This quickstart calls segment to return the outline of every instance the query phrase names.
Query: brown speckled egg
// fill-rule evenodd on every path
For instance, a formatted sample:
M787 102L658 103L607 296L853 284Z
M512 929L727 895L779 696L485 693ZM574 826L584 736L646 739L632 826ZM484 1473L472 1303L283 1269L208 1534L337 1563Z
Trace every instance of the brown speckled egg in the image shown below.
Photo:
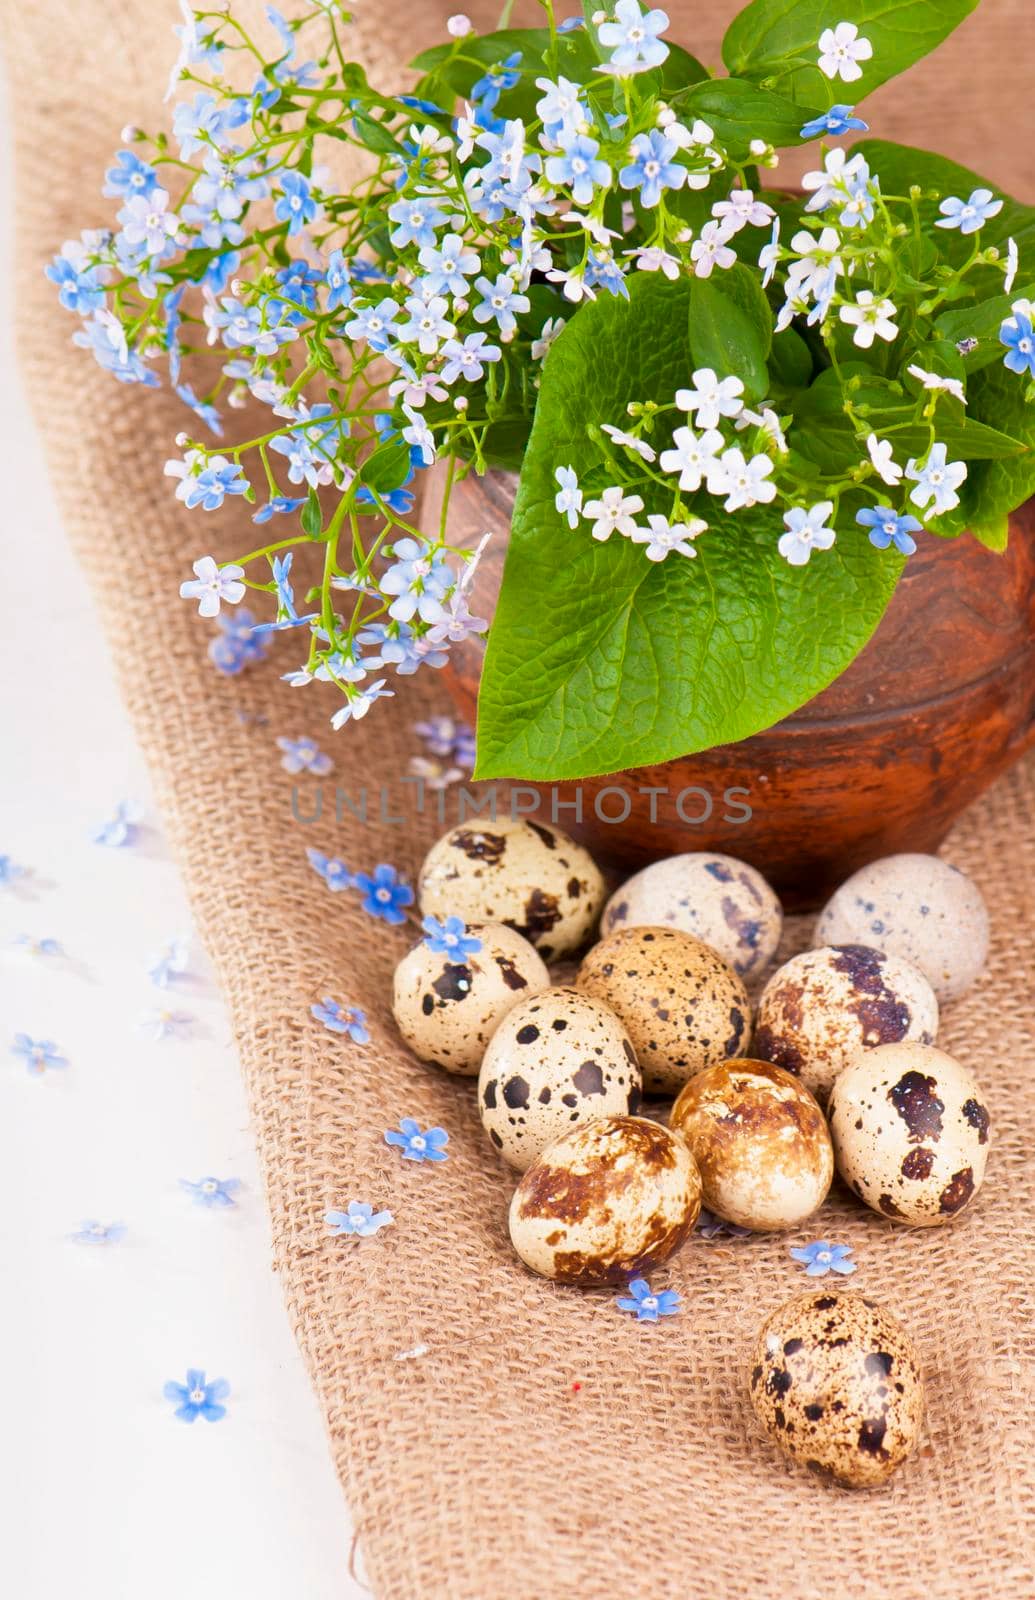
M497 924L470 924L466 933L481 939L482 949L456 962L447 954L432 952L425 940L409 952L397 966L394 981L393 1011L401 1035L418 1056L458 1075L476 1076L491 1035L512 1007L524 998L550 987L549 973L537 951L513 929Z
M769 1063L741 1059L715 1065L691 1079L674 1104L671 1121L689 1143L701 1174L704 1205L718 1217L746 1228L767 1231L795 1226L814 1213L825 1200L833 1177L834 1158L826 1123L816 1100L793 1075Z
M454 913L469 921L507 923L536 946L544 959L553 960L579 949L594 928L604 896L604 879L588 852L557 828L529 820L501 818L491 822L472 821L453 828L439 839L427 855L420 875L419 895L422 912L442 918Z
M645 1093L674 1095L690 1077L712 1063L737 1056L746 1045L750 1030L750 1005L744 984L730 966L709 946L679 929L637 926L614 934L598 943L584 958L576 979L577 987L603 1001L617 1014L629 1034L642 1071Z
M960 997L981 973L986 961L989 939L988 915L982 895L970 877L933 855L906 853L883 858L859 870L838 889L820 915L815 932L815 944L860 943L903 956L924 973L941 1003Z
M752 1053L793 1072L824 1105L837 1074L859 1050L907 1039L930 1045L936 1038L939 1018L937 998L924 975L904 958L860 945L825 946L795 956L772 976L759 999Z
M981 1091L969 1070L944 1051L914 1043L900 1043L859 1053L836 1079L829 1101L830 1124L839 1174L861 1199L884 1216L913 1225L932 1226L948 1222L969 1204L983 1181L987 1157L990 1119Z
M601 934L605 937L623 928L641 925L673 927L690 934L715 949L745 981L762 974L776 952L782 929L782 907L774 891L754 867L723 854L699 852L676 855L654 862L628 880L609 900L601 918Z
M794 1298L767 1317L757 1338L750 1377L751 1400L759 1419L779 1446L811 1470L852 1487L874 1487L891 1477L918 1443L924 1417L924 1390L920 1367L910 1339L890 1313L863 1295L819 1289Z
M641 1097L641 1075L632 1046L619 1020L604 1004L571 988L557 987L518 1003L496 1029L485 1053L478 1086L480 1116L487 1133L506 1162L522 1171L550 1144L577 1123L638 1111Z
M619 1281L652 1270L669 1258L691 1233L700 1211L701 1187L697 1169L684 1139L656 1123L639 1117L617 1116L580 1125L550 1145L524 1173L513 1196L509 1216L510 1235L517 1254L533 1271L562 1282L590 1285Z

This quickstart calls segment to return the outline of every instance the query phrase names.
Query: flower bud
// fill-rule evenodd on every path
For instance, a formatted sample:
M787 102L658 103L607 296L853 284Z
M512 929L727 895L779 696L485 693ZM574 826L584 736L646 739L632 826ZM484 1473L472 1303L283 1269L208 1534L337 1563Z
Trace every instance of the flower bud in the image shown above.
M446 24L448 33L453 37L459 39L464 38L472 32L473 26L471 20L466 14L458 13L449 17Z
M144 137L143 130L133 124L128 124L121 129L120 137L121 141L127 144L135 142Z
M469 402L467 397L463 395L457 395L454 400L454 409L460 413L466 412L468 408Z

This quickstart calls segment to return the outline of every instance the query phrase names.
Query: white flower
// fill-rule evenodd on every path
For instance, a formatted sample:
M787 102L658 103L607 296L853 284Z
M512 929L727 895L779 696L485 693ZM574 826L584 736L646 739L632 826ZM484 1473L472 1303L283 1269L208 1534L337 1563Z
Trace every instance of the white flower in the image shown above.
M180 591L181 599L199 599L199 615L209 619L219 614L222 601L235 605L245 596L246 586L241 580L244 575L242 567L234 565L227 565L220 569L212 556L204 556L192 564L196 577L181 584Z
M844 202L851 199L859 190L865 190L870 180L870 170L864 158L858 154L849 158L844 148L835 147L826 154L823 169L807 172L802 179L802 188L811 193L812 197L804 209L809 212L821 211L835 201Z
M967 476L967 468L963 462L946 462L947 450L945 445L939 442L931 447L924 465L920 467L915 459L909 459L905 472L906 477L915 481L915 486L910 494L910 500L922 509L933 501L933 516L955 508L960 503L956 491Z
M779 241L780 237L780 219L778 215L774 221L770 240L762 249L759 255L758 264L763 273L762 284L763 288L768 287L772 280L781 254Z
M566 518L569 528L574 529L577 525L582 506L583 497L575 471L571 466L557 468L554 476L560 487L555 497L555 508L560 515Z
M785 513L784 521L788 531L778 540L778 552L793 566L803 566L809 561L813 549L828 550L835 542L835 531L826 524L833 510L832 501L821 501L807 510L796 506Z
M742 431L751 425L761 428L773 442L780 453L787 453L788 448L786 438L777 415L771 408L763 408L760 414L746 408L735 420L734 425L737 431Z
M894 487L900 483L904 470L894 461L892 445L889 441L879 439L875 433L870 433L866 442L870 459L878 475L887 486Z
M691 246L691 258L694 263L695 274L702 278L708 277L716 266L722 269L730 269L737 260L736 252L726 244L727 236L718 222L712 220L705 224L698 239Z
M819 38L819 68L830 80L840 77L846 82L855 81L862 77L862 69L857 63L871 59L873 52L872 44L867 38L859 36L857 25L843 20L834 27L825 29Z
M346 724L349 720L356 721L365 716L375 701L381 698L394 697L394 693L385 687L386 679L380 679L372 683L364 690L355 692L329 720L336 731Z
M855 327L852 342L861 349L870 349L876 336L889 342L894 340L899 330L893 319L897 312L893 302L886 298L876 302L872 291L864 290L858 293L856 304L840 306L840 318L844 322Z
M602 248L607 249L613 239L620 237L619 233L609 229L599 220L575 210L570 210L562 214L559 220L569 223L583 230L591 236Z
M123 223L123 237L128 245L142 245L148 255L160 254L171 239L178 235L179 217L169 209L169 193L161 188L154 188L149 195L134 195L117 214Z
M966 397L961 380L946 377L926 370L915 364L910 364L907 369L908 373L916 378L926 390L945 390L966 405Z
M643 500L637 495L626 496L620 487L612 486L605 489L598 500L589 501L584 508L584 514L587 519L593 519L592 538L605 543L614 531L632 538L638 531L634 516L643 509Z
M610 437L615 444L630 450L639 456L646 462L651 463L656 460L656 451L644 441L609 424L601 424L601 431Z
M674 431L672 449L662 452L659 463L662 471L679 474L679 488L685 491L696 491L703 481L715 472L718 456L725 444L722 434L716 429L710 429L699 435L687 427L680 427Z
M720 222L728 238L746 226L763 227L773 221L775 213L769 205L755 198L751 190L733 189L725 200L716 202L712 207L712 216Z
M663 515L651 514L647 520L650 530L638 529L632 536L633 542L646 545L645 554L651 562L662 562L669 554L674 552L690 558L696 557L696 551L689 542L706 530L708 525L701 518L692 518L686 523L670 523Z
M1007 268L1003 286L1004 293L1008 294L1012 291L1017 275L1019 264L1019 250L1015 240L1012 236L1008 239L1007 248Z
M409 426L402 429L402 438L408 443L418 449L424 466L432 465L436 458L436 447L434 435L423 417L404 402L403 410L409 421Z
M767 480L773 469L773 462L767 455L757 454L747 461L739 448L731 448L724 453L717 465L714 477L709 483L709 490L716 495L726 495L725 508L728 512L762 503L770 503L776 496L776 486Z
M649 246L623 252L626 257L635 257L638 270L646 272L661 271L671 281L675 281L680 276L680 264L679 259L658 246Z
M843 260L838 253L841 243L840 237L833 227L824 227L818 237L804 229L798 231L791 240L791 248L797 252L800 258L791 262L788 269L788 298L793 294L806 296L831 294L837 278L843 271Z
M448 17L446 25L448 33L455 38L464 38L472 32L473 26L470 18L461 12Z
M533 360L542 361L566 324L564 318L549 318L542 326L539 337L532 341L531 348L531 355Z
M721 417L735 417L743 408L744 382L735 376L729 376L720 380L713 369L695 369L692 375L693 388L677 390L675 396L676 407L694 416L698 428L707 429L718 427Z

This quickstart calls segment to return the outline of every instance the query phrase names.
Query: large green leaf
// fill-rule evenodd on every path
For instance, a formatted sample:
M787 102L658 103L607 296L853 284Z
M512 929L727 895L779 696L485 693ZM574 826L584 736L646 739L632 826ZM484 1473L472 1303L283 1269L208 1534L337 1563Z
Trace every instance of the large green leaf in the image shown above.
M835 98L857 101L932 51L976 6L979 0L754 0L733 19L722 43L723 60L732 75L768 82L800 103L827 105ZM871 59L860 63L863 76L854 82L830 81L818 68L820 34L844 21L855 23L874 48Z
M746 80L735 78L719 78L701 82L673 98L672 105L686 122L700 117L713 128L719 140L735 158L746 158L752 141L762 139L778 148L802 144L801 130L805 122L819 113L804 108L800 103Z
M757 277L739 263L731 269L692 281L690 292L690 345L695 365L712 369L721 375L735 375L743 380L748 397L756 402L764 398L769 386L769 376L766 365L772 342L772 312Z
M1035 207L1019 203L983 175L930 152L881 140L868 139L858 142L852 149L865 157L887 195L907 195L913 184L941 196L968 196L975 187L987 187L1004 201L1002 210L982 227L981 245L1004 247L1009 237L1014 237L1020 248L1035 246ZM935 228L939 202L935 197L919 201L919 214L931 241L937 246L940 257L956 265L968 258L974 238L962 235L958 229ZM1002 282L998 271L986 269L970 280L982 297Z
M1022 299L1032 300L1035 296L1035 283L1029 282L1014 290L1010 295L1002 295L945 312L936 319L935 327L940 336L954 343L966 339L977 339L977 347L965 355L965 368L968 373L973 373L1003 360L1006 350L999 337L1000 329L1005 319L1010 318L1012 302Z
M976 418L989 421L1026 442L1028 448L1025 454L1007 459L981 461L971 465L961 497L962 509L976 537L993 548L1001 548L1006 544L1002 520L1035 492L1035 404L1027 398L1028 379L1001 366L989 368L976 376L968 390L972 410Z
M692 360L688 335L690 284L641 274L632 284L630 302L602 296L579 312L563 332L544 367L540 399L521 478L501 596L487 650L480 701L478 776L558 780L651 763L749 736L809 700L841 672L873 632L903 564L892 552L877 552L852 525L841 528L837 544L801 570L789 567L776 550L781 518L767 507L729 517L713 499L700 506L712 526L699 540L697 560L672 556L659 565L647 561L641 548L615 535L606 545L595 542L584 525L572 532L554 508L555 469L585 460L588 424L623 423L629 401L652 398L665 403L688 378ZM671 495L654 486L643 490L647 512L671 510Z

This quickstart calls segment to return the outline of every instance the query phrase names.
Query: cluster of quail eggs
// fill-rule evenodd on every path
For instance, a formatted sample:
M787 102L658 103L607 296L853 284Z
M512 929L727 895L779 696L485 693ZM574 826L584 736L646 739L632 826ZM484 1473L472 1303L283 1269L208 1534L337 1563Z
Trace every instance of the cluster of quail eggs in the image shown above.
M394 1013L402 1035L420 1059L476 1080L478 1109L488 1140L519 1176L508 1213L513 1248L529 1269L561 1283L585 1286L621 1282L662 1265L690 1236L702 1206L730 1224L761 1232L797 1227L822 1207L836 1170L861 1201L892 1221L924 1227L947 1223L971 1202L984 1177L990 1121L981 1091L966 1065L936 1048L940 1004L959 997L982 971L988 949L988 919L980 893L968 878L936 857L905 853L866 866L841 886L818 918L814 947L782 964L750 1001L775 957L784 922L779 900L760 872L731 856L702 852L662 859L635 875L607 899L604 877L586 850L557 828L524 819L453 827L429 851L419 881L423 915L454 920L464 936L452 950L425 940L404 957L395 974ZM775 1310L760 1332L750 1377L751 1399L764 1425L791 1456L850 1485L881 1483L901 1464L918 1437L923 1411L922 1379L908 1336L885 1310L860 1294L814 1292ZM643 1096L673 1100L668 1122L640 1114ZM571 963L558 986L545 963Z

